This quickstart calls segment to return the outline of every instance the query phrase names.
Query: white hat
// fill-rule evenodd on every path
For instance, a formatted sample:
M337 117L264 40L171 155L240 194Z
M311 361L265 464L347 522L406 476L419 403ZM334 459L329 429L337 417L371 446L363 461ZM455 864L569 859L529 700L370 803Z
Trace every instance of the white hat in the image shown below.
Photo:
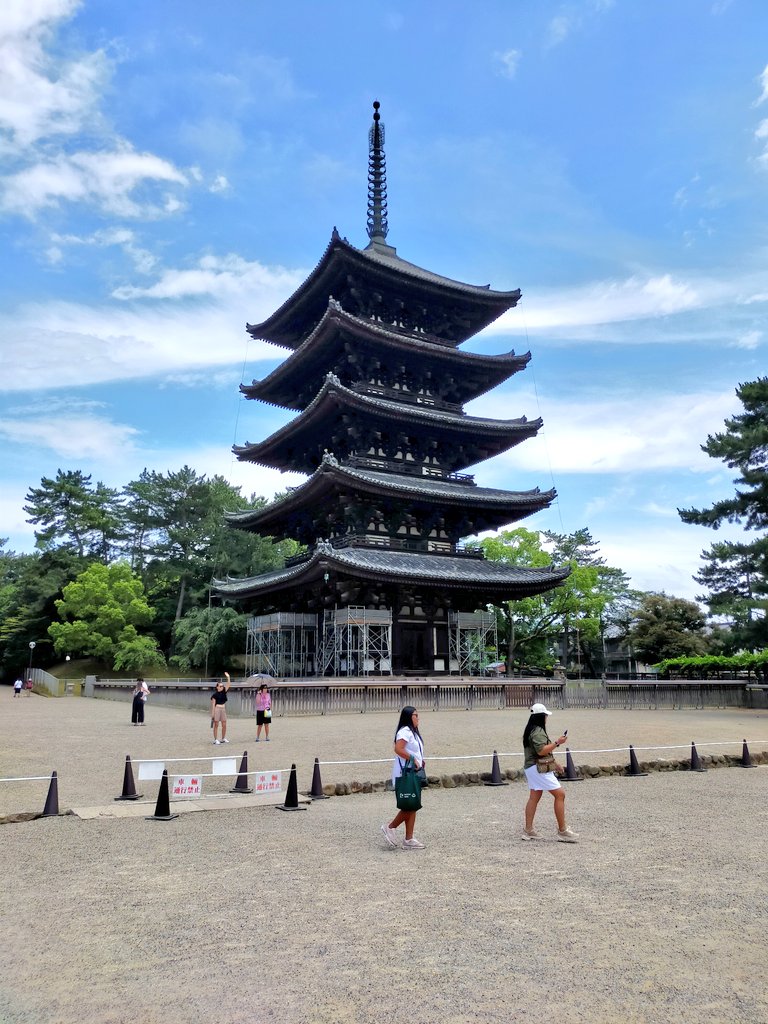
M551 712L547 709L543 703L534 703L530 709L531 714L538 714L551 715Z

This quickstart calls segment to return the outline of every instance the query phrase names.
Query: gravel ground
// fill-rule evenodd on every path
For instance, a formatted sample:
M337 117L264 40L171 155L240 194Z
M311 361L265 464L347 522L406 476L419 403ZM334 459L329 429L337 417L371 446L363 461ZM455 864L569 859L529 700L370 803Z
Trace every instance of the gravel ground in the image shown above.
M552 1018L564 1024L649 1024L768 1021L765 971L767 767L590 780L568 788L569 823L583 836L577 845L519 842L524 784L427 791L417 830L425 851L388 850L377 829L394 812L391 793L334 797L291 815L263 806L184 815L170 822L64 816L0 826L6 870L13 874L0 903L7 952L0 988L1 1024L197 1024L202 1021L364 1024L395 1018L426 1024L458 1024ZM213 756L207 722L200 713L149 707L146 729L130 728L125 703L2 696L0 776L60 773L60 808L111 802L121 787L123 757ZM552 726L568 727L572 750L698 742L701 751L740 752L743 736L758 750L768 749L768 713L716 710L665 712L558 712ZM231 721L232 753L248 749L253 769L300 765L300 790L308 787L313 759L388 758L394 722L388 714L276 720L270 744L253 745L253 721ZM426 714L423 723L431 772L438 756L513 752L526 715L505 711ZM0 785L0 813L43 806L45 782ZM323 781L384 778L385 765L324 767ZM536 824L551 837L555 833L550 801L546 794ZM622 755L590 753L577 763L617 763Z

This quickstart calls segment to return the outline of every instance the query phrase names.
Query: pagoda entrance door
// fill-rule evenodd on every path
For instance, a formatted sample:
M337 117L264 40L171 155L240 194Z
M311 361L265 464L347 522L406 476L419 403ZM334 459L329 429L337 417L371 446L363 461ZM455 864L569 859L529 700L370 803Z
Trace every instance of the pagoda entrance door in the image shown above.
M399 649L401 672L425 672L429 671L431 649L429 624L425 622L401 624L399 630Z

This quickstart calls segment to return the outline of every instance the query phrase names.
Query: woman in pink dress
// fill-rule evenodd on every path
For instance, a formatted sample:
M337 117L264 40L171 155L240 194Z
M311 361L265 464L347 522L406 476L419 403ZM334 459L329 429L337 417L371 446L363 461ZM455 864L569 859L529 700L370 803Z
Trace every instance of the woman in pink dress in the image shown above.
M255 742L259 742L261 733L263 727L266 741L269 742L269 732L271 720L271 697L266 683L262 682L258 689L256 696L257 733Z

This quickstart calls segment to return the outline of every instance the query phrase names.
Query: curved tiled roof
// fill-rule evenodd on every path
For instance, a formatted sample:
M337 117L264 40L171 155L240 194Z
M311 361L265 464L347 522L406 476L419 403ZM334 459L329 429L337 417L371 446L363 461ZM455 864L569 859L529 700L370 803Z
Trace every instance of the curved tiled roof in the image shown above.
M460 282L428 271L400 258L394 253L383 253L372 246L361 251L340 237L335 227L331 239L318 263L305 280L283 304L266 320L259 324L246 325L250 336L294 349L309 329L319 321L330 294L339 293L333 284L346 276L344 266L357 266L371 286L375 286L377 275L381 282L401 292L408 291L410 281L417 289L422 301L433 299L452 302L462 309L466 323L451 341L457 344L476 333L518 302L521 294L518 289L506 292Z
M519 598L545 592L559 585L570 574L570 569L553 567L529 568L457 556L393 551L388 549L336 548L321 543L309 559L298 564L251 578L236 580L214 581L214 588L220 595L235 598L255 597L277 590L294 589L318 581L325 572L333 572L344 577L395 583L417 582L424 587L435 586L482 592L488 599Z
M520 290L500 291L491 289L489 284L478 286L442 276L403 259L397 255L395 251L384 252L380 248L370 245L361 251L342 239L342 244L371 261L397 273L411 277L421 281L437 285L442 288L464 292L475 297L482 296L498 297L509 303L508 309L515 304L521 296Z
M346 487L361 495L379 494L397 500L421 503L430 507L435 503L462 511L482 510L491 515L497 525L505 525L549 506L556 496L554 489L542 493L538 488L519 492L475 486L449 480L377 471L339 464L332 456L327 456L308 480L285 495L260 509L225 513L225 517L232 527L267 533L278 527L282 521L304 509L311 515L313 509L320 514L324 502L331 500L338 489Z
M362 337L365 344L382 350L403 352L412 358L433 362L439 372L442 367L451 367L458 377L456 384L460 392L460 402L466 402L481 395L525 367L530 359L530 352L517 356L514 351L495 355L463 351L414 334L403 333L371 320L359 318L343 310L339 303L331 298L323 317L311 333L279 366L263 379L239 388L247 398L257 398L267 403L289 408L302 408L296 379L311 375L317 383L327 371L339 338L339 330L347 329L354 333L356 342Z
M361 394L343 386L334 375L328 373L325 383L315 398L302 413L260 443L233 446L233 451L240 461L249 461L282 469L293 468L304 472L306 466L320 463L321 447L333 443L325 426L328 416L334 408L380 422L391 422L400 425L400 432L409 429L416 433L431 431L431 437L448 435L464 442L465 453L454 450L454 461L444 463L450 469L461 468L510 448L538 432L542 422L539 418L529 422L525 416L510 421L468 416ZM476 450L486 446L493 450L486 454L467 458L465 452L473 443ZM304 463L296 457L296 450L304 452Z

